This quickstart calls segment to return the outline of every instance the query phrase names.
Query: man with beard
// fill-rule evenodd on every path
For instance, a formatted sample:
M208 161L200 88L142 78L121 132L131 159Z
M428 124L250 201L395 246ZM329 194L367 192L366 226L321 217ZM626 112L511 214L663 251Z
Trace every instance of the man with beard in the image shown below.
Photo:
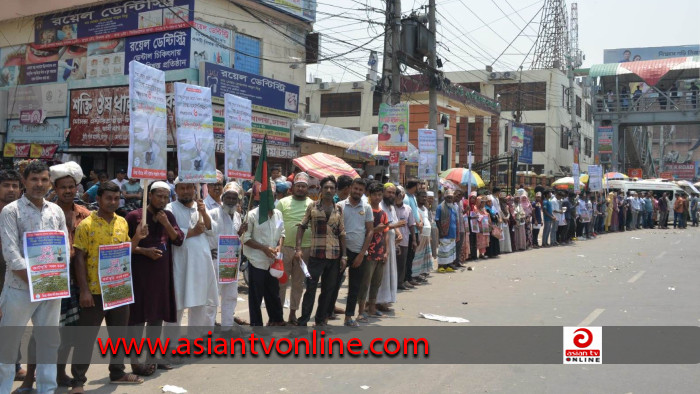
M351 181L349 196L337 204L343 211L344 224L346 235L346 248L348 257L349 271L348 293L345 311L345 318L344 325L354 327L358 325L352 318L358 299L358 295L363 279L365 266L365 262L373 231L373 215L371 206L361 200L366 188L365 180L358 178ZM341 272L333 292L329 310L329 315L334 312L334 307L343 280L344 272Z
M396 296L398 287L397 268L397 250L396 243L402 240L401 233L396 230L407 223L404 221L399 221L394 206L396 195L396 186L392 183L386 183L384 186L384 193L380 208L387 214L389 224L388 239L386 247L388 255L384 267L384 273L377 297L377 310L381 312L390 312L394 311L388 305L396 302Z
M211 314L212 306L218 306L218 290L215 270L211 256L208 239L205 233L211 231L211 220L204 203L200 200L195 201L195 184L182 182L178 179L175 183L178 200L167 205L165 210L172 212L179 227L186 236L182 245L173 247L173 259L175 291L177 310L177 325L181 325L184 310L188 309L188 326L212 327L215 323L215 316Z
M181 246L184 240L184 235L171 212L165 210L170 198L170 187L164 181L157 181L150 184L149 203L146 208L146 236L132 250L132 268L134 296L134 303L130 305L129 326L138 327L133 331L140 333L143 326L147 325L147 337L152 338L159 338L164 322L174 323L178 320L174 286L172 253L174 246ZM143 207L127 214L126 218L129 228L129 234L132 238L142 226ZM135 372L153 372L153 365L132 366ZM159 364L159 369L170 369L167 364ZM142 336L133 334L137 338Z
M2 170L0 173L0 212L7 205L19 198L21 194L21 175L16 170ZM7 265L2 253L0 253L0 294L2 294L5 280L5 276ZM23 370L20 364L16 364L16 369L15 380L27 379L27 371ZM32 373L29 383L33 385L34 377ZM27 388L31 388L30 384Z
M145 235L145 230L137 231L133 239L129 237L127 221L114 213L120 206L121 191L119 186L110 181L101 183L97 191L98 210L82 221L76 229L74 242L75 258L72 262L75 266L75 275L80 291L80 313L76 326L96 328L88 335L83 335L81 339L75 346L71 368L73 379L71 393L82 393L87 379L86 374L90 365L76 363L77 355L91 354L98 332L97 329L105 319L108 327L115 327L109 330L111 337L123 337L127 333L115 328L127 326L129 318L129 304L107 310L103 310L103 296L100 284L99 271L99 247L106 245L115 245L131 241L133 249ZM114 384L126 384L143 383L143 380L134 374L125 373L125 367L119 356L114 356L109 366L109 381Z
M308 270L311 277L306 279L306 291L303 297L302 314L298 322L299 326L305 326L310 319L319 282L322 278L322 286L315 317L316 326L322 326L326 325L331 298L339 274L345 267L347 262L344 221L342 209L333 202L337 184L335 177L329 176L321 180L321 198L316 203L309 205L297 232L296 239L296 246L299 250L306 229L310 227L311 235L311 244Z
M236 210L243 192L242 187L236 182L229 182L223 189L221 197L222 205L209 211L212 224L212 230L210 235L208 235L209 245L217 274L218 274L218 252L219 236L224 235L237 235L240 237L245 230L241 225L242 222L240 213ZM237 303L238 293L238 284L237 280L230 283L219 283L218 286L220 295L221 315L221 325L223 330L230 330L235 323L244 325L248 323L240 319L235 318L234 314ZM216 307L211 307L215 309L211 312L216 316ZM240 252L238 257L240 263Z
M409 239L401 242L407 243L408 247L406 258L406 265L404 278L399 277L398 281L405 284L407 282L410 286L414 286L413 283L418 283L422 282L422 278L416 274L412 273L413 262L420 237L420 231L417 225L414 231L409 234ZM415 179L409 179L406 184L405 193L403 200L403 204L410 207L413 217L413 222L417 224L421 221L418 208L416 193L418 191L419 181ZM417 277L419 280L415 281Z
M295 175L292 190L293 195L282 198L276 206L283 216L285 231L285 239L282 249L284 268L285 272L292 277L284 284L280 284L279 298L283 306L286 298L287 288L291 281L290 308L288 322L293 325L298 323L296 314L299 309L304 289L304 282L305 276L301 267L302 260L308 264L311 242L311 233L306 233L299 248L295 250L297 230L308 208L314 202L308 196L309 175L301 171Z
M455 272L451 266L456 258L456 240L458 233L458 225L457 221L459 220L456 208L453 203L455 194L453 190L447 190L445 194L444 201L437 207L436 216L436 220L439 233L438 262L439 267L438 272L443 273L448 272Z
M413 282L411 272L406 272L408 263L412 264L413 254L408 251L412 250L415 251L417 241L414 234L416 224L411 207L404 203L405 191L400 185L397 189L395 201L395 209L398 220L407 223L397 229L401 235L402 239L399 245L399 252L397 256L397 288L403 290L413 289L419 282ZM407 261L410 253L411 261Z
M0 214L0 233L3 255L7 265L6 280L0 302L0 309L4 315L0 321L0 327L24 327L31 320L34 327L54 327L59 325L61 303L59 299L31 302L26 263L23 247L24 233L45 230L61 231L68 235L64 213L60 207L44 199L50 186L49 170L45 163L35 160L25 167L23 175L25 193L21 198L6 205ZM37 391L42 392L53 392L56 388L56 364L38 364L36 373ZM57 334L36 336L37 358L42 360L55 359L60 341ZM15 357L19 351L22 331L14 330L0 340L0 357L6 360ZM0 364L0 393L10 393L17 366L13 364Z

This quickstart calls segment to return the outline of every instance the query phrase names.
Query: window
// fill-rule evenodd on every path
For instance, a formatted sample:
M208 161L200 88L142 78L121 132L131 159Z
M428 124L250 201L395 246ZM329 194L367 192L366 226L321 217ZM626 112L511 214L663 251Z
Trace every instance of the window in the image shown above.
M535 124L528 124L533 127L533 152L545 152L546 148L546 127L544 123L539 123Z
M261 71L261 44L260 39L242 34L235 34L234 69L254 74L260 75Z
M568 150L569 144L569 137L568 133L569 133L568 129L564 126L560 126L560 148Z
M584 143L584 154L589 157L593 156L592 155L591 149L592 145L592 141L590 138L586 137L585 136Z
M361 92L352 92L348 93L330 93L321 95L321 117L345 117L360 116L361 112Z
M585 118L586 122L591 123L592 123L592 114L591 105L588 103L586 103L585 106Z
M378 126L374 126L373 128L372 126L372 134L378 134Z
M373 116L377 116L379 112L379 108L381 103L382 103L383 98L382 94L375 91L373 94L372 113Z
M500 102L502 111L515 111L520 106L523 111L542 110L546 110L546 82L533 82L531 83L522 83L498 84L494 86L494 93Z
M577 96L576 97L576 115L579 117L583 116L582 115L582 102L581 97Z

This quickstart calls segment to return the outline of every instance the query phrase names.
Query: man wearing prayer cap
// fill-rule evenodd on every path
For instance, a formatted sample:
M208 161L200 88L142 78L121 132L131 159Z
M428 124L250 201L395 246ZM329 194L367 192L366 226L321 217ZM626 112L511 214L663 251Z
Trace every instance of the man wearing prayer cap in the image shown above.
M275 207L279 201L286 196L288 191L290 187L290 184L285 181L286 182L276 182L275 185Z
M175 247L183 244L184 236L172 212L164 210L170 200L171 189L168 183L161 181L152 182L148 190L148 205L128 213L126 218L129 228L129 235L133 236L142 225L143 212L146 208L146 220L147 234L132 251L132 267L134 298L134 303L130 305L129 325L137 328L139 337L142 326L148 324L147 336L159 339L162 323L175 323L177 319L177 308L175 294L173 260L172 254ZM132 365L132 369L148 372L154 366ZM157 365L161 369L168 369L169 365Z
M222 192L224 184L224 176L222 172L216 169L216 183L209 183L205 185L208 194L204 200L205 205L207 210L211 210L220 206L221 206L221 200Z
M229 182L224 186L221 196L221 205L208 211L211 218L212 228L211 234L207 234L213 262L216 269L220 297L221 325L223 330L230 330L235 324L249 324L241 319L235 318L234 314L237 303L238 293L238 284L237 280L241 253L241 246L239 241L237 250L233 248L229 251L224 251L228 258L237 257L239 262L234 266L225 266L225 277L221 276L222 271L219 265L219 242L219 237L235 235L240 237L243 233L241 226L242 220L238 208L244 193L242 187L236 182ZM212 305L212 314L216 315L216 307Z
M178 200L168 204L165 209L173 213L179 227L185 235L185 239L181 246L173 246L173 260L175 287L175 292L177 307L177 325L181 325L184 310L188 308L188 320L189 326L208 327L215 325L215 316L211 314L212 306L218 306L218 289L215 269L213 263L207 235L211 230L211 219L203 202L197 198L194 184L177 179L175 183Z

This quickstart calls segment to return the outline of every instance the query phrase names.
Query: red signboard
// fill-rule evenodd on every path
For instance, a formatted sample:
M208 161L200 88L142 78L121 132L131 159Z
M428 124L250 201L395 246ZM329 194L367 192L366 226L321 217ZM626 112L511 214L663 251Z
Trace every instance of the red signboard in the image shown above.
M660 178L665 179L673 179L673 173L671 172L661 172L659 175Z
M628 169L628 171L627 175L632 178L636 178L634 177L641 179L643 178L643 170L640 168L630 168L632 169Z
M25 158L29 156L31 144L27 143L6 143L4 146L3 153L4 157L9 158Z
M683 164L679 164L664 164L664 169L672 174L674 179L687 180L693 180L695 175L695 167L694 163Z
M125 86L114 87L72 90L70 94L70 135L69 142L71 147L88 147L129 146L129 87ZM175 122L173 109L174 105L174 87L172 82L167 82L166 87L166 97L168 121L168 145L174 145Z

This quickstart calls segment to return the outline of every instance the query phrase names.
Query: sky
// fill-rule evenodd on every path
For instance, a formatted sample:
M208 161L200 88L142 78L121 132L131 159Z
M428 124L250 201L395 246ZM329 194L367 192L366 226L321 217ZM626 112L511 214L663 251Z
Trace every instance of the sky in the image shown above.
M515 71L522 64L524 69L529 69L535 40L539 29L543 0L437 0L438 57L443 59L445 71L483 70L485 66L493 64L494 71ZM603 62L603 49L700 44L700 0L578 0L579 47L585 55L583 67ZM383 48L383 28L385 3L380 0L318 0L317 19L313 29L322 34L321 57L335 57L315 65L307 65L307 72L312 76L327 81L344 82L364 79L370 50L377 50L381 58ZM421 13L420 7L427 4L428 0L402 0L402 14L407 15L413 8ZM571 2L567 2L567 13L571 16Z

